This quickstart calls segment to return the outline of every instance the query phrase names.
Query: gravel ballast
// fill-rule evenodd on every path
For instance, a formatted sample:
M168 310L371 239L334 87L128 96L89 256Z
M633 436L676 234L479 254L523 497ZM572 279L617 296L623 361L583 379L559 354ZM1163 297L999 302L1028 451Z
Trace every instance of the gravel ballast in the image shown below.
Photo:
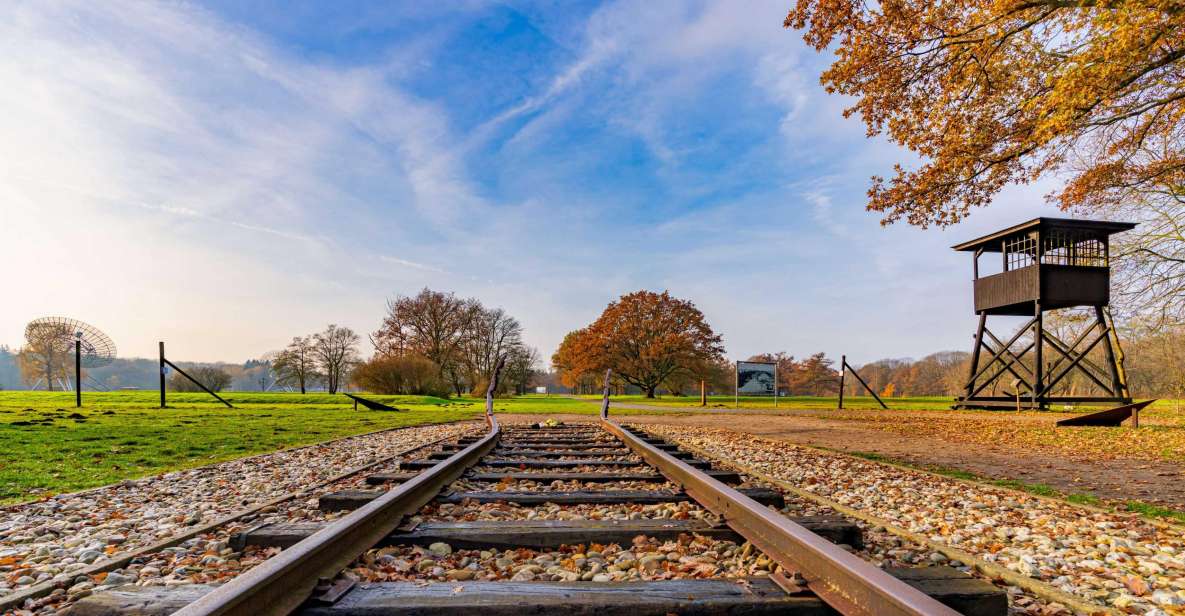
M436 543L429 546L397 546L368 551L343 574L348 577L369 582L411 580L433 582L483 580L586 582L594 583L673 579L759 577L766 576L777 566L748 543L738 545L730 541L717 541L698 535L685 534L673 541L658 541L651 537L637 536L629 546L595 544L567 546L552 550L519 549L507 550L455 550L447 543Z
M458 424L409 428L376 433L139 479L78 493L54 496L40 501L6 507L0 523L0 597L43 581L67 582L81 569L117 554L133 551L244 509L321 482L350 469L471 429L472 425ZM223 548L214 541L210 550L219 554Z
M1158 524L1137 515L1101 512L984 485L978 485L844 455L723 430L647 424L644 429L776 478L854 509L861 510L897 526L966 552L1084 599L1133 614L1185 614L1185 533L1179 528Z

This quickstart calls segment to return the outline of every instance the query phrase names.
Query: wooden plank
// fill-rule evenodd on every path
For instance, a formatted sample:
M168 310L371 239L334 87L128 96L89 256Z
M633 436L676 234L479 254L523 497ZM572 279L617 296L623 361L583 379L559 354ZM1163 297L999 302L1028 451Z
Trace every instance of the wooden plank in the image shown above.
M1138 426L1138 412L1155 401L1149 400L1143 402L1127 405L1056 421L1056 426L1092 426L1119 427L1121 423L1134 415L1137 419L1132 424Z
M584 504L611 504L616 503L651 504L689 501L690 497L685 492L632 490L600 490L596 491L553 491L531 492L503 491L482 491L454 492L437 498L437 502L458 504L468 500L484 503L497 503L501 502L528 505L551 503L561 505ZM784 498L780 492L766 488L745 488L737 490L764 505L784 506Z
M301 616L454 616L460 614L487 616L529 616L560 613L582 616L665 616L676 613L682 616L712 616L732 614L757 616L787 614L798 616L833 616L835 612L810 594L788 595L767 578L748 578L743 584L727 580L668 580L648 582L595 583L589 582L477 582L420 584L413 582L398 582L359 584L332 605L307 604L293 614ZM126 586L82 599L69 610L73 616L167 616L210 592L215 586L194 584L175 587L149 586Z
M608 456L633 455L630 449L623 447L581 448L577 449L557 448L547 449L498 447L491 454L501 457L515 457L570 456L585 457Z
M507 436L527 436L576 434L597 435L605 435L604 431L595 426L590 427L585 427L569 429L560 429L556 428L544 429L512 429L507 431Z
M599 473L565 472L543 473L507 472L509 473L476 473L466 476L467 480L497 482L505 479L539 481L573 481L596 482L629 481L662 482L667 479L659 473ZM741 479L738 472L727 470L707 470L706 473L719 481L726 483L740 483Z
M457 504L467 501L482 503L511 503L523 505L540 505L548 503L561 505L626 503L635 504L651 504L689 501L690 497L685 492L630 490L605 490L601 491L550 491L530 492L508 491L480 491L454 492L438 496L435 502ZM325 494L319 497L318 506L322 511L335 511L356 509L384 494L384 490L343 490ZM750 488L739 490L763 505L784 506L784 498L780 492L765 488Z
M526 434L532 434L532 432L594 432L594 434L604 434L604 432L594 424L589 423L585 424L553 425L514 425L508 426L508 432L515 435Z
M598 445L598 447L604 447L604 445L618 445L622 442L612 438L551 438L539 439L533 438L527 439L509 438L505 438L499 443L505 447L542 447L572 447L572 445Z
M605 466L624 467L647 466L646 462L636 461L626 461L595 459L565 461L559 460L504 459L500 460L482 460L478 465L494 467L547 468L553 467L588 466ZM692 459L686 459L686 463L695 468L706 469L712 465L707 461ZM423 461L424 466L432 466L431 461ZM401 464L408 467L418 461Z
M967 574L947 566L934 566L915 568L885 568L886 572L914 587L966 616L1005 616L1008 612L1008 603L1006 591L984 580L972 577Z
M619 441L602 441L575 443L562 443L548 442L522 443L502 441L499 446L503 448L510 447L517 447L535 449L560 448L568 450L587 450L609 448L617 449L623 447ZM676 450L679 445L671 443L655 446L665 450ZM458 450L463 447L455 445L444 445L443 450Z
M608 460L601 458L592 458L585 460L537 460L516 458L514 459L488 460L480 461L478 465L491 467L522 468L559 468L581 466L631 467L647 466L645 462L635 461ZM433 467L439 460L422 459L401 462L400 467L407 469L423 469ZM711 462L691 458L683 460L692 467L706 470L711 468Z
M521 616L559 613L584 616L714 616L724 614L818 616L835 613L814 596L804 594L788 595L768 579L750 578L743 584L726 580L669 580L646 582L597 583L585 582L474 582L419 585L413 582L395 582L359 585L332 606L311 606L297 612L301 616L365 616L384 615L451 616L459 614L479 614L483 616Z
M577 466L599 466L630 467L647 466L643 461L624 461L597 459L566 461L515 459L508 460L482 460L477 464L481 466L521 468L557 468ZM401 463L402 468L427 468L434 465L439 461L433 460L414 460Z
M88 596L71 606L66 613L71 616L168 616L212 591L216 586L201 584L186 584L168 588L159 586L155 587L140 587L132 585L121 586L108 591Z
M357 408L357 404L361 404L367 408L372 410L393 411L402 411L402 410L377 401L371 400L352 394L343 392L345 396L346 396L356 401L355 408Z
M630 545L635 536L644 535L663 541L676 539L680 534L691 533L740 543L744 539L727 527L710 525L699 520L640 520L520 520L441 523L422 523L409 530L396 531L385 539L381 545L430 545L436 542L447 543L456 549L479 549L546 548L591 543ZM247 546L288 548L323 527L321 522L264 525L235 534L231 539L231 547L240 551ZM862 534L858 524L839 516L806 516L790 518L832 542L862 547Z
M419 474L412 472L396 472L394 473L379 473L371 475L366 478L366 483L373 485L388 483L401 483L409 480Z
M609 456L624 456L633 455L629 449L608 449L586 450L553 451L529 449L503 449L495 449L491 454L493 456L511 458L555 458L562 457L593 458ZM445 451L431 454L428 459L445 459L451 456L455 452Z
M295 613L304 616L438 615L475 614L482 616L516 616L559 613L593 616L624 615L652 615L787 614L834 615L833 611L811 595L787 595L767 578L749 578L742 584L727 580L673 580L619 583L495 582L431 583L402 582L358 585L331 606L306 606ZM69 616L168 616L211 591L215 586L194 584L174 587L125 585L81 599L68 610ZM930 567L913 569L886 569L889 573L967 616L1003 616L1008 612L1005 591L946 567Z
M654 473L594 473L572 472L538 473L473 473L464 477L469 480L494 483L506 480L526 480L538 482L565 481L577 481L598 483L620 481L665 482L666 478L660 474ZM394 482L406 481L405 476L414 476L416 473L380 473L367 477L366 482L372 485ZM739 483L739 474L731 471L711 471L719 480L727 482L736 477L735 483Z
M625 456L634 455L630 450L565 451L510 450L496 450L490 455L505 458L558 458L563 457L586 458L593 458L611 456ZM694 454L683 452L669 452L675 457L687 459L693 458Z
M504 436L509 440L535 440L558 439L612 439L612 436L602 431L582 431L578 432L559 432L537 433L509 433Z
M604 433L593 434L593 432L588 434L552 435L521 435L517 436L513 435L506 435L503 440L510 442L536 442L540 441L565 442L569 441L586 442L592 441L611 442L617 441L612 436Z

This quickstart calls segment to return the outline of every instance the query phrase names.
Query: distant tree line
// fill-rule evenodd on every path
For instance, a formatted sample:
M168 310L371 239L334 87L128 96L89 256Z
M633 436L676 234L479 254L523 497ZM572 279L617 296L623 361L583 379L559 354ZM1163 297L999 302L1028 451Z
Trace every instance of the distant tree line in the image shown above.
M178 365L212 390L261 391L340 391L348 383L374 393L451 395L468 392L484 393L486 380L499 355L508 357L499 393L525 393L536 385L548 385L552 391L600 392L606 367L614 369L610 387L616 393L695 395L702 380L710 394L730 395L735 383L734 363L723 356L723 345L694 304L663 293L641 292L629 294L610 304L596 321L567 335L552 358L552 373L539 370L539 353L522 342L522 325L502 309L484 307L476 300L425 289L417 295L390 300L380 328L370 336L376 352L370 361L361 362L358 352L361 337L348 328L332 325L315 334L295 337L286 348L240 364L177 361ZM1131 390L1136 397L1185 398L1185 326L1139 321L1120 333ZM964 350L939 352L917 359L881 359L856 366L863 379L881 396L951 396L960 394L968 375L970 354ZM839 385L837 361L819 352L799 359L782 351L753 355L747 359L778 364L778 391L783 395L836 395ZM156 389L159 380L157 359L117 358L109 365L85 370L85 380L112 389ZM0 346L0 389L30 388L46 375L43 354ZM1089 313L1061 311L1047 315L1046 327L1063 340L1074 340L1092 323ZM1101 393L1096 384L1082 374L1072 373L1057 388L1059 393L1087 396ZM72 356L59 359L50 371L72 382ZM174 371L168 382L173 391L192 391L198 388ZM989 394L1011 393L1014 385L1003 376L988 386ZM854 378L845 380L846 395L865 394ZM1096 363L1104 364L1101 344L1087 356ZM1024 348L1030 341L1022 335L1013 349ZM1046 353L1046 361L1056 361L1055 353ZM1022 361L1032 364L1031 352Z
M502 308L487 308L474 298L461 298L450 292L441 292L425 288L413 296L399 296L388 302L386 314L379 328L370 337L375 353L372 359L358 367L353 378L358 387L378 393L450 396L467 393L484 394L490 377L499 358L506 357L506 362L498 393L526 393L537 373L538 351L523 343L521 323Z
M304 395L309 389L322 387L329 393L336 393L348 383L352 373L360 363L358 348L361 337L350 328L331 324L321 332L305 336L294 337L290 344L283 350L270 354L271 368L278 386L299 390Z

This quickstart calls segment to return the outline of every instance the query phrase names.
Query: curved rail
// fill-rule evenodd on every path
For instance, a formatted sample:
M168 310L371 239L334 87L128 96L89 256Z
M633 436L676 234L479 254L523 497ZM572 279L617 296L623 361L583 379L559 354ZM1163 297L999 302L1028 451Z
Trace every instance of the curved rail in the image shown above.
M847 615L940 616L958 616L957 612L869 563L847 552L780 514L772 511L746 496L656 447L615 422L603 418L600 425L619 438L672 481L679 484L698 503L723 518L726 523L786 570L800 574L807 587L837 611Z
M279 616L289 614L307 600L321 579L331 578L361 554L397 528L403 518L430 501L445 487L496 445L502 432L497 420L490 414L486 419L490 430L484 437L357 510L333 522L311 536L176 612L174 616Z

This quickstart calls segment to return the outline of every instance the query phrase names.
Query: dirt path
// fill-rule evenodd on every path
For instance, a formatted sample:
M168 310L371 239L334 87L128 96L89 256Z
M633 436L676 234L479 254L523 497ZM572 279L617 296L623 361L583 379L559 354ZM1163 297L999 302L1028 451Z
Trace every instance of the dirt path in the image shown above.
M858 420L835 420L791 414L766 415L752 414L625 415L623 407L647 408L643 405L616 405L615 420L724 428L772 439L845 451L873 453L895 460L921 466L936 466L967 471L987 478L1015 480L1030 484L1046 484L1066 494L1090 494L1102 499L1114 501L1139 500L1185 511L1185 486L1181 465L1177 463L1119 459L1096 461L1077 459L1045 451L1018 451L1006 442L988 446L954 442L927 435L913 436L871 427ZM588 415L515 415L513 421L556 419L587 422Z

